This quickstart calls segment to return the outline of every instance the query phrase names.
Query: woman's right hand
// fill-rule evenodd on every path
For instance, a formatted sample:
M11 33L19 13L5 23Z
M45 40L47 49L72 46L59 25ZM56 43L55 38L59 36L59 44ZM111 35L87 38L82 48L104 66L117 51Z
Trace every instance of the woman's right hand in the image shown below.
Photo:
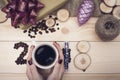
M49 75L47 80L62 80L62 79L64 72L64 58L62 50L59 44L55 42L53 42L53 45L57 48L59 55L58 61L56 63L51 74Z

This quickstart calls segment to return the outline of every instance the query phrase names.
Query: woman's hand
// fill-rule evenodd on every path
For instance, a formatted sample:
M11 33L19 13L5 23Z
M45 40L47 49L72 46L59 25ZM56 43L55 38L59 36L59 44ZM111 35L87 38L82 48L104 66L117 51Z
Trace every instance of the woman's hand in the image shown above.
M62 51L62 50L59 44L55 42L53 42L53 45L57 48L59 55L59 56L58 60L53 68L53 70L51 74L49 75L48 76L47 80L61 80L63 76L64 72L64 57ZM46 77L42 77L44 76L40 74L40 71L39 73L35 65L32 61L32 53L35 47L36 46L31 46L29 54L27 60L27 69L26 74L29 80L42 80L46 79ZM41 71L42 73L42 70Z
M59 58L55 65L53 69L53 72L49 75L47 80L62 80L62 79L64 72L64 57L62 51L62 50L59 44L55 42L53 42L53 44L57 49L59 54Z
M43 80L43 79L42 75L38 72L36 67L34 63L32 61L32 53L35 47L35 46L32 45L30 48L30 50L27 60L27 65L26 74L29 80Z

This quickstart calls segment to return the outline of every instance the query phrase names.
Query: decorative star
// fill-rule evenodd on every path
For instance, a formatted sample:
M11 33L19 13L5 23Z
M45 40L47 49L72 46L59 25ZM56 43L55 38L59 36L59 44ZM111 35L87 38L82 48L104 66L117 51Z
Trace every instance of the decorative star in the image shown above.
M10 25L15 26L16 26L20 24L24 24L25 25L29 24L32 25L36 24L36 22L37 12L43 8L44 6L44 4L43 4L37 0L8 0L8 4L3 8L2 7L2 11L6 13L8 15L5 17L10 18L11 18L11 22L12 24Z

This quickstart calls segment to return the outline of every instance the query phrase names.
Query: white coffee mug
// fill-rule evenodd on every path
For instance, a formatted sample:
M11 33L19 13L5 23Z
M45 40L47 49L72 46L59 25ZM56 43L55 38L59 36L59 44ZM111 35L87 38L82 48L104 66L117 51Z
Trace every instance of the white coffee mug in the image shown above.
M56 48L52 45L46 44L42 44L40 45L35 47L35 48L32 54L32 58L33 62L38 68L43 69L49 69L53 67L58 59L58 52ZM43 48L43 49L41 48L45 46L49 46L47 47L52 49L53 51L54 49L55 54L55 58L53 62L49 65L45 66L40 64L37 60L35 56L36 56L37 53L35 52L38 50L40 50L41 54L43 50L44 52L46 50L44 50L46 48ZM51 54L49 52L46 54ZM39 49L39 48L40 48L41 49ZM44 54L43 55L44 57Z

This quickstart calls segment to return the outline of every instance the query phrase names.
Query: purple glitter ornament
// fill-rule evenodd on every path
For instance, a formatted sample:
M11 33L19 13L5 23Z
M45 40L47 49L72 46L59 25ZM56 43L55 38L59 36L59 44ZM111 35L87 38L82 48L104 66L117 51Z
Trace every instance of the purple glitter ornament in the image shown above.
M83 1L80 5L78 11L78 18L77 16L79 24L80 25L82 25L86 23L93 14L95 5L94 4L93 0L83 0Z

